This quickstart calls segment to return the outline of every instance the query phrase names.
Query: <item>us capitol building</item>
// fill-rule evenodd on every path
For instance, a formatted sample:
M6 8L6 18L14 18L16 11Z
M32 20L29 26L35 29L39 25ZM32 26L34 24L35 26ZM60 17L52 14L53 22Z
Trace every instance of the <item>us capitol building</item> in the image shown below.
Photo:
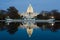
M33 18L33 17L38 15L38 13L34 13L34 10L31 4L29 4L29 5L26 12L25 12L20 15L24 15L22 16L28 18Z

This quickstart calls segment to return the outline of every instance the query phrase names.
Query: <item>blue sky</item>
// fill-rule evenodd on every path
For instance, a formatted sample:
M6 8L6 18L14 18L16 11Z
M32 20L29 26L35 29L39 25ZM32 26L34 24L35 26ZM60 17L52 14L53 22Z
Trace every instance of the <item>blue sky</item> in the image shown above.
M26 12L28 5L31 4L33 6L34 10L34 11L39 12L43 11L41 10L49 11L55 9L59 10L60 12L60 0L0 0L0 10L3 9L5 10L11 6L15 6L19 11L20 12Z

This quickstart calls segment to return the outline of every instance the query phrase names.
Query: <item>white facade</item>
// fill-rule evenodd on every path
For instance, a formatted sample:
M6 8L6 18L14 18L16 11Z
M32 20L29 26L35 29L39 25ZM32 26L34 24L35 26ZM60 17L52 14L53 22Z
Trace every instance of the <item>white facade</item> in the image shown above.
M33 17L38 15L38 13L34 13L33 7L32 7L30 3L29 5L26 12L21 14L23 15L23 16L27 18L33 18Z

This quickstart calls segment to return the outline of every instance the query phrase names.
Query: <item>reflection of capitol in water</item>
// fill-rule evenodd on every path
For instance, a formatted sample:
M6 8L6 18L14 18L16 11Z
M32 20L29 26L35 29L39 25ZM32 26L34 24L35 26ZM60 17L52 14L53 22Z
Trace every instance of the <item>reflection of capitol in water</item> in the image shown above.
M8 15L8 19L4 20L1 21L0 19L0 30L6 30L7 28L7 30L10 34L14 34L18 29L19 25L21 29L22 28L26 28L26 31L29 37L31 37L33 32L35 28L40 28L45 31L45 30L49 29L53 32L56 32L59 28L60 30L60 22L55 20L54 16L51 16L51 19L46 19L48 20L44 19L38 19L34 18L38 15L38 13L34 13L33 7L31 5L30 3L27 9L27 12L20 14L23 15L23 19L9 19L9 17ZM45 14L42 15L45 16Z
M33 28L27 28L27 32L29 36L30 38L33 32Z
M6 31L9 32L11 34L16 34L14 33L18 31L18 27L19 28L23 27L21 28L25 27L24 24L17 22L13 22L8 25L4 22L0 22L0 31L8 30ZM38 27L36 28L35 29L41 28L40 29L43 31L51 30L49 31L53 32L57 32L60 28L60 23L56 22L53 26L51 24L47 23L36 23L34 24ZM34 29L35 25L32 29L32 26L28 26L30 25L26 26L26 31L29 37L31 37L33 33ZM22 26L21 27L21 25L22 25Z

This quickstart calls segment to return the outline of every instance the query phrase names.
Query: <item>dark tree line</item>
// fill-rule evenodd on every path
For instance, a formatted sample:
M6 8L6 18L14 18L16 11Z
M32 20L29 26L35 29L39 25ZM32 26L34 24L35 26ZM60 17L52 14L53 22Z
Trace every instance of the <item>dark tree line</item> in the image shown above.
M57 11L59 10L54 10L50 11L42 11L38 16L37 14L36 19L49 19L53 17L57 20L60 20L60 12Z
M18 15L18 10L14 7L10 7L6 10L8 10L8 14L10 18L15 19L20 19L22 16L21 17L19 13Z
M4 10L0 10L0 20L4 20L7 15L7 12Z
M14 7L10 7L6 10L0 10L0 20L4 20L8 15L11 19L22 19L22 17L18 12L18 10Z

